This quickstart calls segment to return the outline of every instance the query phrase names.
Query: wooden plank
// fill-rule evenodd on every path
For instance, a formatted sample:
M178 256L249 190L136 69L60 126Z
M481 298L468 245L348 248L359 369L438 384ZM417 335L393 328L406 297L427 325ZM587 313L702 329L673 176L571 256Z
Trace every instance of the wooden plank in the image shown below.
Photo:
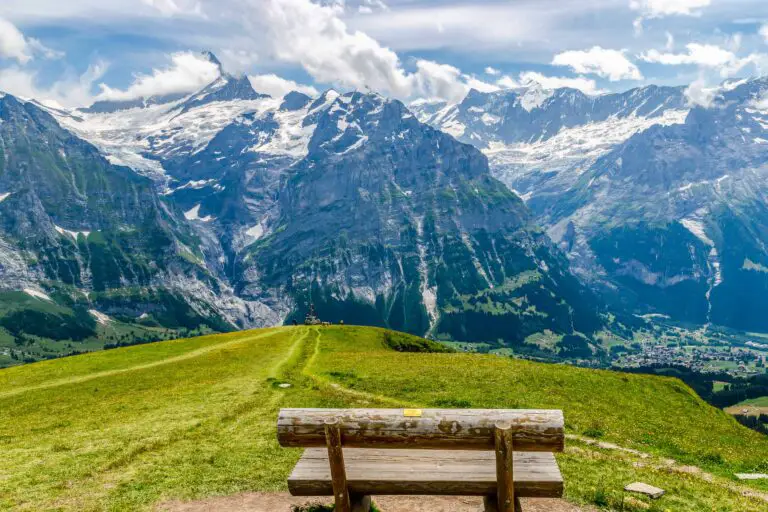
M499 512L514 512L515 505L514 472L513 443L512 432L510 424L505 422L500 422L495 425L494 436L495 444L497 483L497 507Z
M344 450L348 489L352 493L367 495L440 495L495 496L497 492L496 461L495 451L451 451L384 449L363 449L349 448ZM514 452L514 484L516 497L561 497L563 493L563 480L553 454L538 452ZM333 491L326 449L307 449L288 480L289 491L296 496L332 496Z
M421 410L387 409L282 409L279 415L277 429L279 443L285 447L320 447L325 445L324 421L329 418L339 418L344 446L358 448L371 447L478 450L494 450L494 425L498 422L507 422L511 425L513 441L517 450L558 452L564 449L564 421L562 411L554 410L482 410L478 409L458 410L427 409Z
M329 468L331 476L333 493L335 502L335 510L339 512L351 512L352 508L347 483L346 471L342 446L341 432L339 426L339 421L336 419L327 419L325 423L325 427Z

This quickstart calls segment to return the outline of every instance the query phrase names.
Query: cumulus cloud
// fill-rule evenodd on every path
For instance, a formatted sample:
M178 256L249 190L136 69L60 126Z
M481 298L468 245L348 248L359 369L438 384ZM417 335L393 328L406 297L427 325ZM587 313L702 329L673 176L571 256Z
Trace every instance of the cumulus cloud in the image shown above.
M598 89L595 81L587 78L579 77L574 78L568 77L559 77L547 76L537 72L525 72L520 74L520 83L525 86L535 83L540 85L545 89L570 88L579 90L589 95L601 94L606 91Z
M701 106L707 108L709 108L712 104L719 91L718 87L708 85L708 81L703 77L701 77L690 84L685 91L685 95L689 103L693 106Z
M14 59L20 63L25 64L32 59L32 52L24 36L15 26L5 19L0 18L0 58L5 58Z
M59 58L63 56L63 53L55 51L45 46L39 40L32 38L26 38L22 32L14 25L6 19L0 17L0 59L10 59L15 60L20 64L26 64L32 60L35 55L40 55L47 59Z
M566 51L555 56L552 62L553 65L570 67L574 72L582 74L594 74L615 81L624 79L635 80L642 80L643 76L637 66L628 59L625 54L626 50L605 49L599 46L595 46L588 50L580 51Z
M340 18L338 8L316 4L308 0L265 0L261 7L267 19L275 54L279 59L299 64L319 82L338 83L344 86L361 89L368 88L402 97L410 96L412 88L412 81L403 70L398 56L392 50L383 47L376 41L364 33L350 30Z
M38 77L35 73L16 66L0 69L0 90L25 99L34 99L53 107L78 107L92 103L93 98L92 93L94 83L102 77L108 68L108 63L100 61L89 66L87 70L80 75L69 73L63 78L46 87L38 85Z
M643 16L649 18L658 18L673 15L678 15L697 16L701 14L701 9L707 7L711 4L711 0L630 0L630 7L634 10L640 11Z
M141 0L144 4L154 8L162 15L169 17L180 15L190 15L201 16L203 15L202 6L200 2L196 0Z
M293 91L301 92L310 96L316 96L320 93L314 87L306 85L300 84L294 81L285 79L273 74L256 75L249 76L250 81L254 88L257 92L264 93L276 98L280 98Z
M500 78L495 84L504 89L513 89L523 87L529 87L537 85L545 89L549 90L561 88L570 88L579 90L584 93L590 95L595 95L604 93L605 91L598 88L596 82L593 80L582 77L564 77L548 76L538 72L529 71L521 73L517 79L513 77L506 75Z
M640 16L634 22L635 30L639 33L643 31L643 21L646 19L661 18L674 15L681 16L700 16L703 9L709 6L712 0L630 0L630 6L632 9L640 12Z
M641 60L652 63L657 63L665 65L696 65L708 67L719 67L730 63L736 60L735 54L718 46L706 44L691 43L686 45L687 53L663 53L653 49L640 55Z
M687 51L683 53L663 53L656 50L650 50L640 55L640 59L646 62L672 66L691 65L718 70L722 78L731 77L749 65L760 67L765 65L767 56L763 54L755 53L740 58L733 52L715 45L694 43L689 43L686 47Z
M301 65L318 83L331 83L346 87L364 90L368 89L403 99L419 96L457 101L463 98L472 84L486 89L492 86L462 73L459 69L453 66L422 59L415 61L415 70L410 72L405 69L398 55L363 32L350 29L340 16L344 11L345 2L335 2L320 4L307 0L266 0L258 5L269 28L274 55L280 60ZM370 2L365 5L379 4Z
M216 55L222 63L225 70L232 73L241 74L248 72L254 67L259 60L259 55L251 51L243 50L239 50L227 48L216 52Z
M768 43L768 24L763 24L759 31L760 35L764 38L765 42Z
M417 71L413 76L415 89L419 91L424 95L430 97L446 99L450 101L459 101L465 96L468 89L467 85L462 82L462 74L460 70L453 66L426 60L417 60Z
M100 84L101 91L98 96L98 100L115 100L120 101L162 95L181 93L190 93L198 90L216 79L219 75L219 67L202 55L189 52L179 52L171 55L171 64L164 69L154 69L151 74L140 74L136 75L132 84L126 90L114 89L104 84Z
M488 83L478 78L473 76L463 75L462 79L464 80L466 84L469 89L474 89L480 92L488 93L491 92L495 92L501 89L500 85Z
M497 76L501 74L501 72L499 70L489 66L485 68L485 73L488 75L493 76Z

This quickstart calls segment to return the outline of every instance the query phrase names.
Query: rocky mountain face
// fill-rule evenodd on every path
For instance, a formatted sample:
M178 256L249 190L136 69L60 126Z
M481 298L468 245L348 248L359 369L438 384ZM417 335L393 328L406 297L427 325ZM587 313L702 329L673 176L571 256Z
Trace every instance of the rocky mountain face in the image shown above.
M524 202L490 174L487 158L478 150L420 121L402 103L373 94L327 92L315 99L295 92L277 100L254 91L247 79L221 73L221 77L198 93L184 97L146 98L137 102L102 104L69 113L5 98L46 121L38 136L66 138L66 144L34 143L46 151L35 171L56 177L25 175L41 205L39 215L48 246L30 248L16 216L4 217L0 248L4 271L27 276L3 287L17 291L30 286L48 296L61 286L93 300L101 293L113 297L120 288L178 293L192 310L231 328L270 325L301 318L312 301L324 319L391 327L418 334L468 341L522 344L529 335L546 330L557 333L590 335L603 326L597 299L570 273L568 261L534 222ZM6 171L0 179L0 192L11 192L0 205L0 212L17 208L24 187ZM100 302L97 311L111 317L122 307L143 315L130 293L119 306ZM93 168L86 180L71 169L76 146ZM15 149L17 168L31 169L30 156ZM101 260L94 261L97 242ZM25 120L16 130L28 130Z
M759 79L724 84L711 107L687 106L680 89L649 87L617 95L598 96L585 103L570 91L552 91L546 99L521 114L528 91L470 95L464 103L435 113L435 106L416 108L421 118L456 131L456 122L466 127L462 135L483 150L490 159L492 172L525 199L538 221L546 226L550 235L568 255L576 273L615 304L642 313L666 315L678 320L702 324L710 322L742 329L766 331L768 324L763 316L768 295L765 164L768 148L768 111L765 100L768 81ZM519 126L513 133L503 127L508 122ZM565 105L558 99L572 96L574 101ZM512 111L505 116L499 109L499 103ZM520 115L531 117L528 122L520 122Z
M26 334L47 337L81 339L95 334L96 324L111 321L112 316L127 321L160 322L169 327L196 327L204 325L214 329L226 329L230 325L223 311L202 297L192 298L184 295L191 286L214 290L217 284L203 263L197 236L157 194L153 183L127 168L111 165L95 147L62 128L53 117L34 104L5 95L0 100L0 311L0 326L13 335ZM23 300L14 293L20 290L28 296Z

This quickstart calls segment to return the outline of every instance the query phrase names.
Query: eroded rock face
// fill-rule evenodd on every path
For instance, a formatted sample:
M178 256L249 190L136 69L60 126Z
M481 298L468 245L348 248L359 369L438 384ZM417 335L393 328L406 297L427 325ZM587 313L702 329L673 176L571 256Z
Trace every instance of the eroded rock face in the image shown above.
M619 307L642 313L655 313L694 323L712 322L748 330L768 330L768 322L761 313L768 305L768 261L765 163L768 152L767 113L764 100L768 84L764 78L725 84L710 108L689 106L679 88L650 87L587 99L568 90L544 91L535 88L489 94L473 93L458 106L417 105L421 118L482 149L489 158L492 173L520 195L555 242L568 254L574 272Z
M147 301L191 310L195 317L216 326L257 327L302 317L309 302L314 300L323 319L387 326L421 335L430 334L472 341L522 342L529 334L547 329L559 334L590 333L601 326L596 299L571 275L566 261L515 194L490 175L487 158L475 148L419 121L403 104L374 94L326 92L315 99L295 92L277 100L258 93L244 80L225 73L201 91L183 98L156 98L139 103L69 112L49 111L19 101L16 108L32 116L44 154L18 157L10 168L17 176L0 208L15 208L23 200L26 211L3 219L8 239L5 272L39 285L43 277L103 300L93 310L121 320L159 314ZM153 290L141 303L133 293L116 294L115 290ZM32 252L22 235L37 232ZM22 133L32 129L24 121L13 124ZM19 260L37 258L35 265L19 265ZM26 169L35 161L34 174ZM21 187L24 178L32 187Z
M374 323L420 334L446 334L464 339L505 339L516 342L543 328L569 333L582 290L543 233L533 226L527 209L515 195L490 176L486 159L479 151L419 122L401 103L377 96L356 93L341 96L316 118L317 127L309 143L308 155L294 166L280 194L279 215L271 234L250 248L246 260L255 262L262 283L298 297L313 295L328 318L339 321L347 310ZM580 313L585 325L597 326L594 299ZM495 309L492 314L477 305L480 301Z

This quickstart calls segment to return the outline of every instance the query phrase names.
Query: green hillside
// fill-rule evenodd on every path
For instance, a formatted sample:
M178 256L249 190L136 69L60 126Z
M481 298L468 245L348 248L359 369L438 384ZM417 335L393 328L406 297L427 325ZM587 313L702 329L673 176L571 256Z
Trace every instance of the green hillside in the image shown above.
M285 478L301 452L278 447L273 428L279 407L338 407L405 406L519 408L563 408L569 435L566 452L558 457L566 480L566 497L571 501L621 510L624 485L639 480L667 489L667 495L653 504L651 510L689 511L768 510L768 484L741 483L732 478L735 472L768 472L768 438L740 426L724 412L708 406L678 380L538 364L495 356L422 352L444 348L423 340L379 329L355 327L285 327L131 347L0 370L0 508L19 510L120 510L149 509L166 499L189 499L254 490L285 490ZM622 510L644 510L637 502L626 502ZM594 444L594 439L617 446Z

